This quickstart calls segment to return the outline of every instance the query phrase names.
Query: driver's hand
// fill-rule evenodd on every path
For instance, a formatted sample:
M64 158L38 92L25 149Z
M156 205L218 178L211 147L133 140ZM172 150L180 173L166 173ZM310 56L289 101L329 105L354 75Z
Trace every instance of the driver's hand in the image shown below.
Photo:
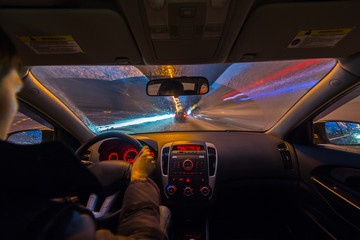
M151 174L154 171L155 167L155 161L153 157L150 152L150 150L148 146L144 146L137 157L135 158L132 169L131 176L131 181L138 180L146 180Z

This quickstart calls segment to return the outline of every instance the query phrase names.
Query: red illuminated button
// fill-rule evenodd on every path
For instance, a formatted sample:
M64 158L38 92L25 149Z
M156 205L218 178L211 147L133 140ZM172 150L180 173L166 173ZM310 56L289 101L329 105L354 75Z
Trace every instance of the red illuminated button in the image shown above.
M184 190L184 195L188 197L192 195L193 193L193 189L190 187L185 187Z
M189 159L186 159L183 163L183 168L187 171L188 171L192 170L193 166L193 162Z

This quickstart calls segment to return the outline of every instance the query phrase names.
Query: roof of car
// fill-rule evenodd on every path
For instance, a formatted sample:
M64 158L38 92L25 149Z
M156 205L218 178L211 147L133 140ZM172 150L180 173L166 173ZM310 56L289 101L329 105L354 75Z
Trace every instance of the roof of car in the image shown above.
M98 0L90 1L71 1L65 0L37 1L13 0L0 2L0 25L10 36L15 43L26 65L106 65L129 64L133 65L150 64L192 64L234 62L246 62L276 60L317 58L340 58L349 56L360 51L360 31L358 17L360 1L334 1L330 2L320 1L315 2L282 0L268 1L255 0L251 1L220 0L164 1L145 0L141 1L104 1Z

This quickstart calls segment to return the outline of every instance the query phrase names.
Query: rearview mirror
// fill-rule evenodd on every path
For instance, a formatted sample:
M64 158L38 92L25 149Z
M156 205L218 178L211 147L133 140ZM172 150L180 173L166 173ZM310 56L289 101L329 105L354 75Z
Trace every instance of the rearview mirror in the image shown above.
M320 121L314 123L314 129L315 139L316 143L323 143L327 144L327 143L339 145L360 145L360 123L355 122L335 121Z
M209 92L209 83L207 79L203 77L179 77L175 78L170 78L162 79L150 80L147 85L147 95L152 96L174 96L176 97L186 95L200 95L205 94Z

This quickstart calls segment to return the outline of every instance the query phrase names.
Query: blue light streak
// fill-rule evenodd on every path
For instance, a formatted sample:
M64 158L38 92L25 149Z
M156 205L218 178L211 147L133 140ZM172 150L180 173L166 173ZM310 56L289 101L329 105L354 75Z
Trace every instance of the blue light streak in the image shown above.
M249 97L245 98L243 98L235 100L234 102L245 101L252 99Z
M173 114L165 114L167 115L163 115L151 117L142 118L134 119L130 120L120 121L116 123L110 124L109 125L97 126L99 132L100 131L101 132L102 131L124 127L136 125L153 122L159 121L175 117L175 115Z
M273 91L270 91L266 93L258 94L253 95L252 98L257 98L261 97L262 98L266 96L275 96L281 94L283 94L294 91L294 90L305 89L309 89L313 87L317 84L317 81L313 81L315 82L311 82L297 85L288 87L289 88L284 88Z
M313 82L311 82L297 85L279 89L274 91L271 91L259 94L252 95L252 97L243 98L234 100L233 102L245 101L258 98L263 98L267 96L275 96L286 93L291 92L295 90L304 89L309 89L313 87L317 84L317 81Z

